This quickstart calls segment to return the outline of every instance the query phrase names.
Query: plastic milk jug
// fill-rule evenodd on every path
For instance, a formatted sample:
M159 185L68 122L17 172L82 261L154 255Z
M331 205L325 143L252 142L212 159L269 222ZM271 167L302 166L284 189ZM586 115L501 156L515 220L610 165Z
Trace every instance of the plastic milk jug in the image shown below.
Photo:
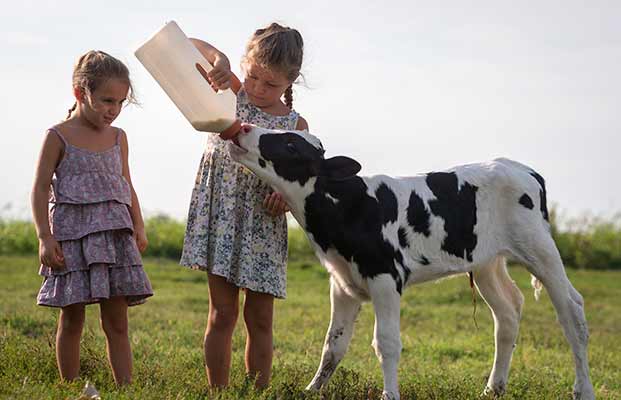
M210 64L186 36L175 22L170 21L135 51L135 55L159 84L195 129L201 131L220 133L220 137L226 140L239 130L241 123L235 118L236 106L236 96L230 89L216 92L209 84L205 77L206 73L213 68Z

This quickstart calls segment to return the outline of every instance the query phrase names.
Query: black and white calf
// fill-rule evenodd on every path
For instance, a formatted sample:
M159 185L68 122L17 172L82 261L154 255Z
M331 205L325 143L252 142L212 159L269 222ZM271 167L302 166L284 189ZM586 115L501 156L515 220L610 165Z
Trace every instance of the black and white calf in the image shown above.
M543 283L553 303L566 337L573 351L575 364L574 398L594 399L594 392L590 381L587 354L588 331L583 308L583 299L567 278L559 253L550 234L544 179L531 168L507 159L461 166L446 171L396 178L387 176L359 177L360 164L343 156L326 159L319 139L307 133L276 131L247 126L229 145L229 154L283 195L296 219L307 234L321 262L331 274L331 322L326 336L320 365L308 388L318 389L327 382L345 353L352 335L354 322L363 301L370 300L376 312L373 345L383 370L385 398L398 399L397 368L401 350L400 331L400 296L405 286L471 271L478 291L490 308L495 322L495 360L484 392L499 396L505 391L512 354L518 332L523 296L507 272L505 260L510 255L524 264L533 276L536 296Z

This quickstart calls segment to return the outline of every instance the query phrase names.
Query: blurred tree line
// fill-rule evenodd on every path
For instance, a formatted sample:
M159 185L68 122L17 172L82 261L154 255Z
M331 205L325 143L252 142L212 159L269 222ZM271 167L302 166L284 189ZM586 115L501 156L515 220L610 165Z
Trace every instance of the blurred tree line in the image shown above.
M621 269L621 213L606 220L600 217L586 216L560 221L557 209L552 209L550 213L551 231L566 266L571 268L588 269ZM145 220L149 246L144 257L163 257L177 260L180 258L186 222L177 220L165 215L155 215ZM38 242L32 221L18 220L0 217L0 255L29 255L38 253ZM316 263L313 251L303 231L298 227L290 227L289 232L289 257L291 262Z

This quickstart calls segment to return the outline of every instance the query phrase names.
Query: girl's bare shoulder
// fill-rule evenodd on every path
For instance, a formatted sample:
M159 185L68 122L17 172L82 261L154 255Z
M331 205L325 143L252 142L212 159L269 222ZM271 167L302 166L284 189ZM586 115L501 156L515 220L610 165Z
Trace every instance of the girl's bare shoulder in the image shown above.
M298 116L298 118L296 126L296 130L307 130L309 129L307 121L301 116Z
M55 124L46 129L45 133L44 144L47 145L52 145L59 148L63 148L64 144L62 139L60 135L64 137L63 132L64 129L62 123Z

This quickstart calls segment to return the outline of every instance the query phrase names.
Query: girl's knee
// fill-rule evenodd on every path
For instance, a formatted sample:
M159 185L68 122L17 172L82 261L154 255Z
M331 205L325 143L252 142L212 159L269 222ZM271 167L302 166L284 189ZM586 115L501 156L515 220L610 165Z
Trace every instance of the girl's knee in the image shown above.
M113 297L100 303L100 307L101 315L100 320L101 326L107 336L112 335L121 335L128 336L128 330L127 301L125 297L119 296L121 297Z
M223 331L233 330L237 321L238 317L238 308L236 304L234 305L219 306L211 305L209 313L209 324L210 328L218 330Z
M128 329L127 324L123 324L118 322L111 322L103 320L102 319L101 324L102 328L106 335L107 336L113 335L116 336L128 336Z
M101 322L101 326L106 335L124 336L128 336L128 321L126 315L104 315L102 314L100 322Z
M251 308L245 308L244 313L244 320L247 327L248 331L252 332L261 333L272 333L273 314L272 309L263 310L259 310Z

